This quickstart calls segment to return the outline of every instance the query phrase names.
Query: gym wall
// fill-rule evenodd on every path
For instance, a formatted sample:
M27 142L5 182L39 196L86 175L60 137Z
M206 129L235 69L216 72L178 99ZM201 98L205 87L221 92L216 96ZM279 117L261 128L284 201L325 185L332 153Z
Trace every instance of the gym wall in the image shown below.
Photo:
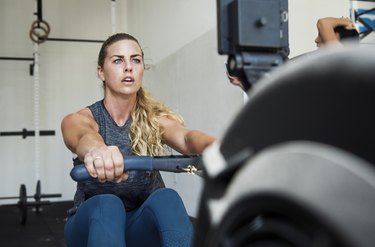
M199 129L220 138L235 115L243 106L241 89L231 86L226 77L224 63L226 57L217 54L216 19L216 0L116 0L116 32L130 32L137 37L144 49L146 62L150 68L145 75L144 86L157 97L183 116L189 128ZM63 197L50 200L72 200L75 190L75 183L70 179L69 174L71 167L71 154L65 146L61 137L60 122L65 115L78 110L102 98L101 83L96 74L97 55L100 48L100 43L65 42L47 41L39 45L40 64L39 73L40 88L39 126L40 130L56 130L56 136L43 136L39 138L39 163L35 164L35 146L34 137L23 138L19 136L0 137L0 168L2 172L2 178L0 182L0 196L17 195L20 184L26 184L29 195L34 193L37 178L41 180L44 193L62 193ZM43 19L50 24L51 30L49 37L102 40L106 39L112 32L111 0L43 0ZM1 118L0 131L20 131L24 128L34 130L34 77L29 75L29 61L0 61L0 114ZM291 57L315 49L316 23L318 18L328 16L349 16L349 1L337 0L326 1L322 0L289 0L289 30ZM28 36L31 24L37 18L32 14L36 11L35 0L1 0L0 5L0 56L17 57L33 57L34 45ZM188 175L162 173L168 187L173 187L181 194L190 215L195 216L202 183L201 178Z

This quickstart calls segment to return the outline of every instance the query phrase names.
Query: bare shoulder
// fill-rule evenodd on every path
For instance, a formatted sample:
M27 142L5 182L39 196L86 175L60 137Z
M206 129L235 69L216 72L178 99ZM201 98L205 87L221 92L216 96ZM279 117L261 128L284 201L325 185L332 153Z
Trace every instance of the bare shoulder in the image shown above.
M87 108L83 108L77 112L71 113L65 116L62 121L62 126L82 125L88 125L92 127L96 128L97 125L95 121L91 111Z
M85 117L88 117L94 119L93 115L90 109L86 107L82 109L77 112L76 114L81 115Z

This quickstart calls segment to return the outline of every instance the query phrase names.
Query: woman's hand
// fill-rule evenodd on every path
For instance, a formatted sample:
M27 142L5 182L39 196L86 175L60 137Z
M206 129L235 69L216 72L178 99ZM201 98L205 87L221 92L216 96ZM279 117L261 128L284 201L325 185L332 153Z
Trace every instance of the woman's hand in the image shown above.
M97 148L94 148L87 153L84 157L84 161L86 168L91 176L97 178L99 182L113 181L120 182L126 180L128 177L128 173L124 173L124 159L120 151L117 146L109 146L103 145Z

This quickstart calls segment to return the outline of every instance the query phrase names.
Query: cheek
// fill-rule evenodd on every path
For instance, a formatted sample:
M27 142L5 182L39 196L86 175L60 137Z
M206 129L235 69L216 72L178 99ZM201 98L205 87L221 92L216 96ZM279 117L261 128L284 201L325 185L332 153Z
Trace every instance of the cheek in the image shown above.
M104 73L105 76L108 77L114 76L122 72L121 68L114 66L109 66L105 68Z
M137 70L137 76L139 80L142 80L144 75L144 69L143 68L139 68L141 69Z

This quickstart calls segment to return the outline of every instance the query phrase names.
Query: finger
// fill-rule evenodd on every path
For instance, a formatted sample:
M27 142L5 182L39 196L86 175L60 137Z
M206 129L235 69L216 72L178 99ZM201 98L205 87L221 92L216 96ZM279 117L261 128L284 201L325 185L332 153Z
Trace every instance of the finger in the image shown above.
M123 181L126 181L127 180L129 175L128 172L124 172L126 173L123 173L122 178Z
M351 24L351 25L344 27L348 30L356 30L356 28L354 24Z
M103 161L104 165L104 169L105 177L107 181L111 181L115 178L114 173L114 166L113 161L111 155L106 155L105 157L104 155Z
M84 163L87 170L91 177L97 178L97 174L94 166L94 158L90 155L86 155L84 158Z
M93 160L93 162L96 172L98 180L101 181L105 180L106 176L105 178L104 163L102 156L95 156Z
M119 152L115 152L113 153L112 154L112 158L114 166L114 176L117 178L121 177L124 172L124 159L121 153Z
M116 178L115 179L117 183L119 183L123 181L126 181L128 178L129 177L128 172L124 172L126 173L123 173L120 177Z

